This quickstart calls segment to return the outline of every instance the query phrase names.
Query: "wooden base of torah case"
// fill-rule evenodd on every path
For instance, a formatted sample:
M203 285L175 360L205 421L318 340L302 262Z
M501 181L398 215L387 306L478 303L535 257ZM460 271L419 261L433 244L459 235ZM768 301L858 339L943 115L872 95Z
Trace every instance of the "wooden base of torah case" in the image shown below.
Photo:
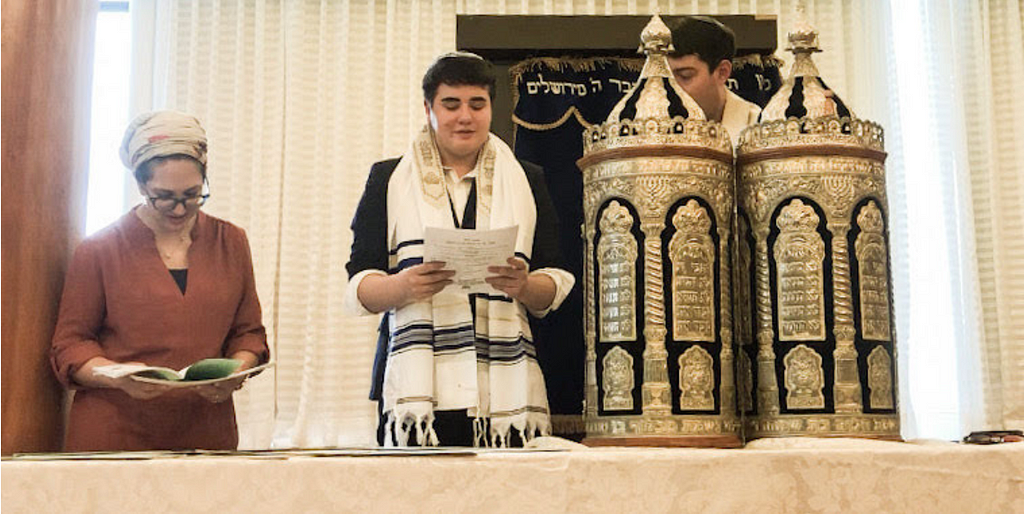
M900 427L897 405L896 355L892 310L888 224L882 127L856 117L821 80L810 55L817 50L817 34L808 27L790 34L791 49L796 56L791 76L765 108L760 123L743 131L737 153L739 181L735 288L738 402L745 418L746 438L786 436L846 436L899 439Z
M614 109L605 123L584 132L584 155L578 163L583 173L585 264L586 401L585 417L587 445L696 446L734 447L742 445L741 426L735 401L730 258L735 189L730 138L719 124L705 121L699 106L674 82L664 54L672 36L656 16L642 35L648 58L637 84Z

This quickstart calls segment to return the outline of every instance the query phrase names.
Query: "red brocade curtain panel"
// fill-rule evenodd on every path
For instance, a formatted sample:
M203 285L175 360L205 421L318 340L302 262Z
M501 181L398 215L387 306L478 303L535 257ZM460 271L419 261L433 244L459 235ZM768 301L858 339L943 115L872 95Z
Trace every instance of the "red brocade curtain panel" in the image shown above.
M68 260L84 229L88 152L89 105L93 39L97 8L95 1L75 0L5 0L2 5L2 319L2 454L60 450L62 435L61 411L62 393L49 368L47 356Z

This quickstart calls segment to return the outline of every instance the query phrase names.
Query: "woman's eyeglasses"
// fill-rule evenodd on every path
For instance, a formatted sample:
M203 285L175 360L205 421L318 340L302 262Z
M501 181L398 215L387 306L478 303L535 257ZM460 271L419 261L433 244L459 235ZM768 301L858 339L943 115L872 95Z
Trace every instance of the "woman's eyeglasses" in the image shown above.
M203 194L199 195L189 196L178 198L179 197L146 196L151 204L156 210L169 212L175 210L178 204L180 204L187 209L198 207L204 205L210 196L210 194Z
M207 201L211 195L207 192L202 194L183 196L185 197L163 196L145 196L153 208L159 211L170 212L175 210L180 203L186 210L203 206ZM204 179L204 185L208 191L209 187L208 182Z

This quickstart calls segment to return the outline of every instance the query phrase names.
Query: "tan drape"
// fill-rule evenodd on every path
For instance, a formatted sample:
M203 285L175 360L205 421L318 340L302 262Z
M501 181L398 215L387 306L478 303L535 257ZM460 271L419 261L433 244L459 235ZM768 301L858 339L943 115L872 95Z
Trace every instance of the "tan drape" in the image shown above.
M93 38L97 8L95 2L79 0L6 0L2 5L2 284L2 449L4 455L16 452L51 451L61 448L61 392L48 366L47 357L68 257L84 230L88 151L88 121Z

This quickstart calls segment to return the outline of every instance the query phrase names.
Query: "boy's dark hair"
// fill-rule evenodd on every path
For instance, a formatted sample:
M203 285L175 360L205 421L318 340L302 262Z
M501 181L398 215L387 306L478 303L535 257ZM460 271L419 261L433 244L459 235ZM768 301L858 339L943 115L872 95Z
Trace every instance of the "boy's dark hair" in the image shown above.
M199 170L204 181L206 180L206 166L198 160L189 155L183 154L171 154L173 155L158 156L147 160L137 166L133 172L134 176L138 183L145 184L152 178L153 172L153 167L166 161L177 160L182 160L194 162Z
M428 104L432 104L440 84L445 84L450 86L467 85L486 87L492 102L494 98L496 85L496 77L490 63L475 54L464 52L454 52L439 57L426 72L422 80L422 85L424 97Z
M678 57L694 54L708 66L709 71L713 71L722 60L732 60L735 55L735 36L733 31L715 19L703 16L685 16L675 24L671 31L674 50L669 56Z

